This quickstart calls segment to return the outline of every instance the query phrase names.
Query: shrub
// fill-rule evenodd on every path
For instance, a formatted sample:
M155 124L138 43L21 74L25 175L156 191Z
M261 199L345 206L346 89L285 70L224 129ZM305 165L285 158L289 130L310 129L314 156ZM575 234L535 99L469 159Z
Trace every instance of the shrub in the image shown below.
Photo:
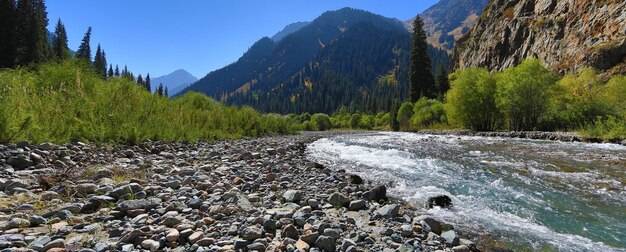
M328 130L332 128L332 124L328 115L322 113L318 113L311 116L311 122L310 120L312 130L323 131Z
M506 116L507 125L510 130L533 130L537 128L539 120L548 109L549 99L557 78L536 59L528 59L519 65L508 69L497 75L498 86L497 93L497 104L499 109Z
M397 122L398 120L400 126L400 130L405 131L407 131L412 130L411 123L411 119L413 115L413 104L409 102L406 102L402 103L398 111L397 116Z
M486 69L480 68L470 68L470 69L459 71L451 75L451 88L446 94L445 100L448 103L444 105L448 121L455 125L474 130L483 131L490 131L498 129L500 125L501 115L496 106L496 90L497 84L495 78Z
M416 102L413 107L413 116L411 120L414 128L417 129L433 126L435 124L447 124L447 119L445 114L444 105L441 101L434 99L422 98Z

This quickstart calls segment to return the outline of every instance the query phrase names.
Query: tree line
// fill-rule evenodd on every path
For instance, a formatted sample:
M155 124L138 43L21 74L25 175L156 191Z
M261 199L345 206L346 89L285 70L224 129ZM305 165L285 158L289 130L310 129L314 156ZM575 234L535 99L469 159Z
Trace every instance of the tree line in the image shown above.
M74 59L81 61L92 66L95 71L104 79L116 77L122 77L135 81L135 75L126 66L120 71L119 65L107 64L106 52L98 45L92 62L91 38L92 28L88 28L77 51L73 54L68 45L68 38L66 29L60 18L58 20L51 38L49 38L47 27L49 22L44 0L0 0L0 69L21 67L48 62L59 62ZM148 74L145 81L139 75L136 83L151 93L151 85ZM168 90L160 83L154 94L167 97Z

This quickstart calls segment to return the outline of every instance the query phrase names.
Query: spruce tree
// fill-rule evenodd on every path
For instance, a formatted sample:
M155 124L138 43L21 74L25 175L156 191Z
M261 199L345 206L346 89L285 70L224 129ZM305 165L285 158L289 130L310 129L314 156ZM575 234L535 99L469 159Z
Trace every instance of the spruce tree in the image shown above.
M19 0L16 9L15 39L16 57L16 64L21 65L26 65L32 63L38 63L49 59L51 54L47 36L48 33L47 28L48 22L46 9L43 0Z
M137 78L137 84L143 87L145 87L144 85L144 81L142 76L140 73Z
M10 68L14 66L16 53L15 46L15 36L16 8L14 0L0 0L0 68Z
M101 63L102 67L101 72L103 76L104 79L108 78L107 77L107 66L106 54L104 50L102 50L101 59Z
M162 97L164 93L162 92L164 92L163 85L164 84L160 83L156 91L157 95L161 97Z
M432 72L431 61L428 52L428 46L426 40L426 34L423 29L423 21L418 15L413 24L413 29L412 46L410 54L410 66L409 70L410 88L410 98L411 102L416 102L421 96L434 97L434 78Z
M86 60L87 62L91 62L91 57L90 40L92 29L93 28L89 27L83 38L78 50L76 53L76 58Z
M439 100L443 100L443 97L450 87L449 81L448 78L448 73L443 63L440 63L437 72L435 79L436 79L436 83L437 97Z
M400 105L397 99L394 99L393 102L391 110L390 119L390 125L393 131L399 131L400 129L400 125L397 119L397 115L400 108Z
M116 65L115 69L114 74L116 77L120 77L120 73L118 65L116 63Z
M68 40L66 30L63 24L59 18L56 26L54 36L52 42L52 48L54 56L57 60L67 60L70 56L70 51L68 45Z
M144 82L144 86L148 92L152 92L151 89L150 77L149 73L148 73Z
M169 98L168 89L167 85L164 90L164 92L163 96L167 98Z
M110 64L109 67L107 76L109 77L107 78L110 78L114 76L114 71L112 67L112 64Z
M93 65L97 73L101 75L104 73L102 71L103 67L103 58L102 51L100 45L101 44L98 44L93 63Z

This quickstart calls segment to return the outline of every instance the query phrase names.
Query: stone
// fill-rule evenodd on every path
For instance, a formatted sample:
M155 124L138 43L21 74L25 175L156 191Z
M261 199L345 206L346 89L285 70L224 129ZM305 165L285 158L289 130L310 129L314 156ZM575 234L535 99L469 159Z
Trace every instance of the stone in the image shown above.
M47 222L47 220L41 216L37 215L34 215L29 218L30 226L32 227L36 227L40 225L46 224Z
M287 202L299 202L301 199L303 195L301 191L297 190L287 190L283 195L283 199Z
M300 237L301 240L312 246L315 245L315 241L317 240L320 235L320 234L316 232L312 232L307 234L306 233Z
M432 208L436 206L443 208L448 208L452 207L452 201L450 197L445 195L439 195L441 196L430 197L428 200L428 204L429 208Z
M202 207L203 203L203 201L201 199L197 198L191 198L193 199L189 199L186 203L187 206L193 209L198 209Z
M341 236L340 231L336 229L334 229L328 228L324 230L323 233L324 236L328 236L334 239L339 239Z
M346 206L350 203L350 199L346 196L340 193L336 192L332 194L331 194L327 200L330 204L336 207L341 207Z
M196 244L198 244L200 246L204 247L212 245L216 243L216 239L214 238L209 238L205 237L197 241Z
M146 210L154 208L161 204L161 200L159 198L151 197L153 198L134 200L127 200L122 202L118 204L118 208L123 212L127 212L131 210L140 209L144 209Z
M325 252L334 252L336 249L336 243L335 239L332 238L327 236L319 236L315 242L315 246Z
M442 231L442 227L441 223L437 220L430 216L422 215L424 216L418 216L414 222L420 223L423 229L426 225L427 227L426 232L431 231L436 234L440 235Z
M299 236L299 233L297 229L294 225L290 224L288 225L287 225L282 229L281 234L282 237L286 237L291 238L295 240L298 240Z
M245 182L242 178L238 177L237 177L233 180L233 184L236 185L240 185L244 183Z
M357 247L357 245L353 240L349 239L343 239L342 247L342 251L349 251L349 247Z
M349 205L348 209L352 211L357 211L365 208L366 206L366 202L363 200L354 200L349 203Z
M124 252L132 252L134 249L134 245L132 244L125 244L127 245L123 245L121 251Z
M47 243L42 249L42 251L48 251L53 248L61 248L65 249L66 245L65 246L65 241L62 239L56 239Z
M398 216L399 211L400 207L398 204L389 204L391 205L386 205L380 208L376 211L377 214L384 218L392 218Z
M310 245L302 240L298 240L295 245L296 248L300 251L309 251L310 247Z
M266 250L266 246L263 244L259 242L257 242L247 245L247 249L250 251L264 251Z
M452 251L455 252L470 252L471 250L465 245L460 245L452 247Z
M95 184L91 183L85 183L77 185L76 185L74 189L79 195L86 195L94 193L98 188L99 187Z
M199 240L203 238L204 236L203 232L199 231L191 234L187 239L188 239L191 244L195 243Z
M141 247L150 251L153 252L157 251L160 247L160 243L157 241L149 239L147 239L141 242Z
M16 228L23 228L28 227L31 225L29 221L29 220L18 218L12 218L11 220L0 223L0 230L4 231L5 230Z
M178 240L180 236L180 234L178 230L174 229L171 229L167 232L166 236L166 240L169 242L174 242Z
M55 147L55 145L51 143L47 142L40 144L38 147L40 150L47 151L53 150Z
M107 194L109 195L107 196L117 199L125 195L129 195L139 193L137 192L143 191L143 187L140 185L136 183L130 183L130 184L122 186L115 188Z
M452 246L456 246L460 244L460 240L455 231L454 230L451 230L441 233L441 237L443 237L446 241L446 242Z
M264 236L261 227L257 226L250 226L245 228L244 228L240 236L241 236L241 238L246 240L249 241L253 241L259 238L263 238Z
M38 236L32 241L29 247L30 248L37 251L42 251L45 245L49 243L51 241L51 237L47 236Z
M357 184L355 185L363 184L363 179L359 176L355 174L350 174L349 177L349 182L352 184Z
M367 192L363 194L363 197L368 200L375 201L387 201L388 199L386 195L386 188L383 184L382 186L378 186Z
M10 166L17 170L21 170L29 168L30 166L34 165L34 162L28 156L21 154L14 157L10 157L6 160L7 164L12 165Z

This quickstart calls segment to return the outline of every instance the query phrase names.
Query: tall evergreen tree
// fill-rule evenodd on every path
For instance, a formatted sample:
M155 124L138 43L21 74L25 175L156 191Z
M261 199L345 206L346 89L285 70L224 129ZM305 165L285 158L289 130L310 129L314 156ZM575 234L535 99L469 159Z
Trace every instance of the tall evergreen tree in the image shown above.
M436 85L437 97L439 100L443 100L443 97L450 87L449 81L448 78L448 73L443 63L440 63L439 67L438 68L436 76L435 75Z
M394 99L392 104L390 120L390 125L393 131L399 131L400 129L400 124L397 119L397 115L398 111L400 108L400 104L397 99Z
M432 72L431 60L428 54L428 46L426 40L427 36L423 29L423 21L418 15L413 24L413 31L412 46L410 56L410 68L409 72L410 84L410 96L411 102L416 102L421 96L434 97L435 94L434 89L434 78Z
M156 94L161 97L162 97L164 93L162 92L164 92L163 85L164 84L160 83L156 91Z
M169 98L168 89L167 85L164 90L164 92L163 96L167 98Z
M114 74L116 77L120 77L120 71L118 66L117 63L115 69Z
M126 64L124 67L124 71L123 69L122 74L123 77L127 77L129 76L129 72Z
M0 0L0 68L9 68L14 66L16 53L15 46L15 33L16 11L15 0Z
M54 36L52 42L52 47L53 53L55 58L59 60L64 60L70 58L70 51L68 45L68 40L66 30L63 24L59 18L56 26Z
M78 50L76 53L76 58L83 59L89 62L91 62L91 57L90 40L92 29L93 28L89 27L83 38Z
M103 73L103 68L107 68L105 64L104 66L103 55L100 44L99 43L95 54L93 65L97 72L97 74L98 72L101 76ZM105 74L107 72L105 71L104 71Z
M144 85L144 81L142 76L140 73L137 78L137 84L143 87L145 87Z
M105 80L107 77L107 66L106 54L104 50L102 50L101 59L101 63L102 67L101 72Z
M37 63L42 62L50 58L50 48L47 35L48 33L47 28L48 22L46 8L42 0L19 0L17 4L16 13L16 31L15 36L16 58L16 63L19 65L25 65L31 63Z
M109 77L107 78L110 78L114 76L114 71L112 67L112 64L110 64L109 67L107 76Z
M150 77L149 73L148 73L144 82L144 86L148 92L152 92L151 89Z

